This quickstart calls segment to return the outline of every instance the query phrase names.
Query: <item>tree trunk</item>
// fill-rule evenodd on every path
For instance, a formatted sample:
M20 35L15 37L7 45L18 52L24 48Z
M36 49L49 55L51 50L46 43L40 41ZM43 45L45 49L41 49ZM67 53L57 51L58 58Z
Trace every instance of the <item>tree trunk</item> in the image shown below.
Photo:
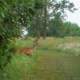
M40 31L39 20L39 14L36 14L36 25L37 35L37 39L40 39Z
M47 8L45 6L44 13L44 27L43 38L46 39L46 33L47 21L46 19L47 15Z
M40 31L37 27L37 39L40 39Z

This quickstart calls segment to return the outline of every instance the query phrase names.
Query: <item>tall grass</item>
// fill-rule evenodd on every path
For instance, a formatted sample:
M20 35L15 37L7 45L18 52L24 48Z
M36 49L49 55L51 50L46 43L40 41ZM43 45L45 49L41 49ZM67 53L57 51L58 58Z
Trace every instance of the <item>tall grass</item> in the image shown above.
M74 74L74 78L75 78L75 72L76 74L77 72L76 77L78 73L78 76L79 76L79 73L76 71L79 70L80 72L79 66L80 66L79 64L80 58L79 54L80 50L80 46L75 45L67 48L67 44L72 44L76 43L75 44L80 42L80 38L78 37L69 37L59 38L55 38L47 37L45 41L42 37L39 41L38 40L40 46L33 52L33 56L30 57L23 54L19 55L21 54L16 53L12 58L10 63L5 67L4 71L0 71L0 80L76 80L76 79L79 80L80 78L78 77L78 78L74 79L73 79L70 77L68 77L70 74L71 73L72 73L71 76L73 76ZM23 46L31 47L33 44L33 39L23 40L19 39L21 40L16 40L17 42L18 47ZM75 55L77 52L78 54L78 55L76 58ZM69 78L67 78L65 79L65 75L66 76ZM74 65L77 63L78 65ZM73 70L75 71L70 71Z
M37 54L35 50L33 57L32 55L31 57L21 54L22 55L16 54L18 55L13 56L11 61L6 67L4 70L4 73L0 76L2 76L2 79L0 79L1 80L3 80L3 79L6 80L26 80L27 76L28 78L28 74L31 70L33 66L34 68L34 65L37 59Z
M60 38L55 38L47 37L46 40L42 39L42 37L39 41L40 46L41 45L39 48L43 50L54 50L57 46L58 48L58 46L62 41L62 39Z
M26 79L28 76L28 74L31 70L37 60L37 55L38 57L36 49L33 53L33 56L27 56L23 54L19 54L17 53L14 55L13 56L10 63L8 63L8 64L2 72L1 70L0 76L0 80L26 80ZM25 40L19 40L17 44L18 47L22 46L26 46L29 47L33 45L33 41L31 44L31 41L27 40L29 41Z
M28 72L30 72L31 67L35 66L34 65L35 58L33 57L28 57L25 55L16 55L12 57L11 63L9 63L5 69L5 72L3 76L9 80L16 80L21 79L22 80L26 80L24 76L26 76L27 79L28 75L27 77Z

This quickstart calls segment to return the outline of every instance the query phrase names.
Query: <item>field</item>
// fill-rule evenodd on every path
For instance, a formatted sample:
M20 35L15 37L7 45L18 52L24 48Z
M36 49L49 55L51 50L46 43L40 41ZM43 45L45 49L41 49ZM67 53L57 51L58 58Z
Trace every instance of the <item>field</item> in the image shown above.
M12 57L11 61L12 62L8 64L3 71L0 71L0 80L80 80L80 38L78 37L73 37L57 38L51 38L49 37L45 40L41 38L39 41L39 45L41 45L34 51L33 56L30 57L25 55L21 55L17 53ZM28 47L33 45L33 38L29 38L28 40L15 40L17 41L17 45L20 46L28 46Z

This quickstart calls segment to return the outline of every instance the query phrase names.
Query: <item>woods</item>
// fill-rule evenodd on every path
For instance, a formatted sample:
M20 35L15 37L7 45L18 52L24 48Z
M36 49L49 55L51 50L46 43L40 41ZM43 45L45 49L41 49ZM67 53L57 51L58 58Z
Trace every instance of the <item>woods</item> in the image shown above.
M16 49L16 45L15 38L17 38L21 36L22 34L22 29L25 28L27 29L28 33L27 37L28 36L32 36L35 37L40 38L41 35L45 40L46 36L54 36L58 37L65 36L79 36L79 30L80 30L78 25L77 24L73 24L69 22L70 23L66 22L66 23L64 22L66 15L66 11L64 10L69 10L71 12L75 12L73 11L77 10L74 6L74 4L66 0L59 1L51 0L46 0L40 1L42 0L11 0L13 1L8 0L4 1L5 0L0 0L0 43L1 41L0 46L0 68L4 68L10 60L12 55L17 51Z
M66 0L58 1L53 0L49 0L48 2L47 0L47 4L44 8L37 12L37 16L36 20L35 17L32 21L31 26L27 29L28 33L29 36L33 36L34 38L34 36L40 38L40 36L44 38L45 40L46 36L60 37L67 36L66 32L63 31L67 28L65 26L69 25L67 23L73 24L70 26L74 26L73 25L76 26L77 25L79 30L79 26L77 24L75 25L75 23L67 22L66 23L66 18L67 16L66 11L69 11L73 13L77 10L74 5L74 4ZM69 35L72 36L74 35ZM74 34L74 31L73 32Z

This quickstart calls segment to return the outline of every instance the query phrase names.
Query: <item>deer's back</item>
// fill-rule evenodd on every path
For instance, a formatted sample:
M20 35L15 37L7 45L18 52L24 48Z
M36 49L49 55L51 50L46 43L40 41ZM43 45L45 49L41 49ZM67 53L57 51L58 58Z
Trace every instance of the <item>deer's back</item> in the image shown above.
M31 55L33 51L33 49L32 48L22 47L19 49L19 53L22 53L27 55Z

